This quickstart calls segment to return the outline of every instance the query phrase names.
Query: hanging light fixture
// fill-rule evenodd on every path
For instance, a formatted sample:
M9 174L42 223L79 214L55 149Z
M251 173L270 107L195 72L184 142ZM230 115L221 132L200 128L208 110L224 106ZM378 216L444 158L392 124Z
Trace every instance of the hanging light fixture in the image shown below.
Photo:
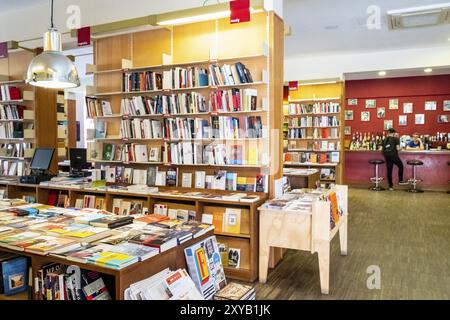
M70 59L65 56L62 52L61 35L54 26L53 21L53 0L51 0L51 24L49 29L44 35L44 51L32 60L28 68L26 82L32 85L40 87L60 89L72 88L80 86L80 83L77 70Z

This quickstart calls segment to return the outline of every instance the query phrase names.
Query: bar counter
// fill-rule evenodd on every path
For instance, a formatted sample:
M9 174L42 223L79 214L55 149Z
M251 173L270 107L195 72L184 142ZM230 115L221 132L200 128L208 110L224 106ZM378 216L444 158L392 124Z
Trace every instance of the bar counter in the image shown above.
M404 165L404 180L412 179L412 166L407 165L408 160L421 160L425 165L417 167L417 178L423 180L417 187L426 190L437 190L442 191L450 189L449 181L450 179L450 166L447 165L450 160L450 150L403 150L398 153ZM351 186L369 187L371 184L370 178L374 176L374 166L368 162L376 159L385 160L381 151L369 150L345 150L345 183ZM386 165L384 164L379 166L380 170L380 176L384 178L383 187L387 187L387 182ZM394 166L393 176L394 188L399 188L397 184L398 180L397 166ZM402 187L403 190L409 186Z

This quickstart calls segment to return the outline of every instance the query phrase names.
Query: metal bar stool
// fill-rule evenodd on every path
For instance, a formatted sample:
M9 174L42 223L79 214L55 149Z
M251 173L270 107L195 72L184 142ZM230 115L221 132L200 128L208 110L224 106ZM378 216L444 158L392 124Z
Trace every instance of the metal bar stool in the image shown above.
M415 193L421 193L425 191L417 189L417 186L422 180L417 179L416 170L417 166L422 166L423 164L423 162L419 160L410 160L406 163L411 166L412 166L413 170L413 177L407 181L411 184L411 188L405 191Z
M383 181L383 177L380 177L379 174L379 165L383 164L386 162L385 161L377 159L375 160L370 160L369 163L373 165L374 165L374 171L375 177L369 179L373 182L373 186L370 189L370 190L375 191L382 191L386 189L380 187L380 183Z

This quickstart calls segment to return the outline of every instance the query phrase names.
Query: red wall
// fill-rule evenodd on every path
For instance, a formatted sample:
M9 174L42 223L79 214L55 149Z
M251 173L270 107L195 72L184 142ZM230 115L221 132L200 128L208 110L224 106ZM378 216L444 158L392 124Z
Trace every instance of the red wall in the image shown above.
M438 76L431 76L362 80L346 81L345 85L346 99L346 104L348 104L348 99L358 99L358 106L346 106L347 110L354 110L354 121L346 121L346 126L352 127L352 133L359 132L383 132L384 120L393 120L394 128L402 135L417 132L421 134L430 134L434 135L438 132L450 132L450 123L445 123L439 124L437 121L438 115L442 115L446 114L450 116L450 112L443 112L443 100L450 100L450 75L442 75ZM385 107L385 118L381 119L377 119L377 109L365 109L365 103L366 99L377 99L377 107ZM437 111L425 111L425 101L437 101ZM403 114L403 103L412 102L414 105L412 114ZM415 114L425 114L425 125L415 125ZM399 99L399 106L398 110L389 110L389 99ZM370 122L361 122L361 111L370 111ZM407 115L408 121L408 126L399 126L399 115Z

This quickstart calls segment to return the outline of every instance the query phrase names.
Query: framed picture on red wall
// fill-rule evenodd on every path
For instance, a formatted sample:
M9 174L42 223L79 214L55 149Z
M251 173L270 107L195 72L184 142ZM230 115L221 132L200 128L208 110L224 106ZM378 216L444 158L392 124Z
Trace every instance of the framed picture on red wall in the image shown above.
M399 126L407 126L407 115L400 115L399 118Z
M354 119L354 111L352 110L346 110L345 113L345 120L348 121L353 121Z
M369 122L370 120L370 112L363 111L362 113L361 111L361 121L365 122Z
M384 130L386 131L390 129L391 128L393 128L393 120L385 120L384 123Z
M437 110L437 102L435 101L426 101L425 104L425 110L428 111L433 111Z
M350 106L357 106L358 104L358 99L348 99L347 103L349 107Z
M438 123L448 123L449 121L449 116L447 115L439 115L438 118Z
M377 109L377 118L380 119L385 118L385 109L384 107L380 107L378 108Z
M444 100L443 105L443 111L450 111L450 100Z
M399 100L397 99L390 99L389 102L389 109L392 110L397 110L399 107Z
M404 103L403 106L403 113L410 114L414 113L413 112L413 103Z
M345 126L344 129L344 133L346 136L351 135L351 133L352 131L350 126Z
M376 108L376 99L367 99L366 102L366 108Z
M416 114L415 117L415 124L418 125L424 125L425 123L425 115L423 114Z

